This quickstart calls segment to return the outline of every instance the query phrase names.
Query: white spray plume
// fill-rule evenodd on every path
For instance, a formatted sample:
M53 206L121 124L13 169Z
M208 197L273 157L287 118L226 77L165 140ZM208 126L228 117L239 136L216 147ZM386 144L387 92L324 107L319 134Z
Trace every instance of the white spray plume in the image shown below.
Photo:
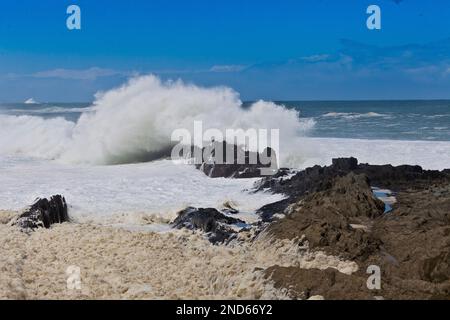
M152 160L164 154L173 144L170 139L173 131L182 127L192 131L194 121L203 121L203 129L216 128L225 132L226 129L280 129L281 151L281 162L283 158L283 141L292 141L315 124L300 120L297 112L271 102L259 101L244 110L238 93L227 87L204 88L178 81L163 81L152 75L133 78L121 87L96 95L96 99L90 111L83 114L76 124L62 119L44 120L34 117L19 117L1 116L2 131L5 124L13 122L9 127L16 127L12 134L19 136L23 135L23 127L33 124L13 149L0 146L0 152L12 152L49 158L57 158L65 162L95 164L117 164ZM23 122L19 129L18 122Z

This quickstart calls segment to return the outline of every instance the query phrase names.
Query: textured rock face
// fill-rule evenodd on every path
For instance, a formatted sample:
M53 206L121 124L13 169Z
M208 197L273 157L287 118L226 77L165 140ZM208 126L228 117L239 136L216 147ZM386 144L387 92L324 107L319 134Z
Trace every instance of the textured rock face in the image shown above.
M366 278L346 275L334 269L329 268L325 270L311 269L304 269L293 267L272 266L266 270L266 277L271 279L274 283L275 287L282 288L288 288L290 296L302 299L309 299L314 296L319 295L323 296L328 300L358 299L362 299L366 300L373 299L373 295L366 287Z
M358 161L356 158L350 157L352 158L340 158L332 159L332 166L335 170L348 172L349 171L354 170L358 168Z
M421 278L427 281L435 283L442 283L450 279L450 251L446 252L442 252L436 256L431 258L424 259L421 264L420 273Z
M291 289L293 297L307 298L312 295L323 295L326 299L369 298L381 296L387 299L450 299L450 177L447 171L426 171L416 166L377 166L357 164L356 159L336 159L330 167L313 167L298 173L290 180L267 178L261 184L272 185L275 192L286 191L288 199L261 209L261 214L267 215L283 212L286 218L273 222L265 231L277 239L305 239L312 250L318 250L355 261L361 269L349 276L342 276L334 271L306 270L276 266L265 271L266 275L273 278L277 287ZM372 196L371 185L395 191L396 202L389 213L383 213L384 206ZM366 286L367 275L366 270L369 265L377 265L381 271L381 290L369 290Z
M39 199L28 209L17 217L11 224L17 226L26 231L30 231L39 228L49 228L52 224L65 222L69 220L66 201L65 198L60 195L55 195L50 198L50 200L46 199Z
M449 176L449 171L442 171L424 170L419 166L411 166L405 165L395 167L391 165L379 165L359 164L356 158L339 158L332 160L332 165L324 167L318 166L311 167L299 172L290 179L274 179L275 176L264 178L259 185L258 189L270 188L273 192L282 193L296 198L312 192L320 191L329 186L330 180L338 176L342 176L352 172L356 174L365 174L369 179L373 186L392 189L395 191L399 191L413 187L426 187L435 182L444 182L448 180Z
M370 185L370 181L366 175L362 174L358 175L352 172L343 177L339 177L334 180L330 189L323 192L322 199L320 194L312 195L316 202L325 201L330 201L328 205L329 207L334 209L347 218L358 217L378 218L384 211L385 206L383 202L375 198Z
M172 227L179 229L184 228L191 230L200 230L205 232L210 242L214 243L224 243L228 242L236 237L237 232L231 228L231 225L240 223L244 223L243 221L223 214L213 208L196 208L190 207L183 210L178 213L178 217L172 222Z
M275 193L281 193L287 195L288 199L262 207L259 211L259 213L265 221L270 221L273 214L282 212L291 204L313 193L323 191L329 189L335 178L344 176L351 172L358 174L364 174L369 179L371 186L390 189L397 192L412 188L419 189L428 187L434 183L444 183L449 180L450 175L445 171L427 171L418 166L402 166L394 167L390 165L379 165L359 164L356 158L340 158L332 160L332 165L324 167L318 166L311 167L299 172L289 179L283 179L284 170L280 170L275 176L264 177L256 187L256 191L269 189Z
M362 230L353 228L351 224L362 224L369 219L381 216L384 211L384 203L374 197L366 175L349 174L345 176L335 178L326 190L314 193L290 205L286 211L287 217L271 224L268 228L268 232L279 238L293 239L305 236L311 248L322 248L334 255L339 255L352 260L358 257L366 256L380 245L381 243Z

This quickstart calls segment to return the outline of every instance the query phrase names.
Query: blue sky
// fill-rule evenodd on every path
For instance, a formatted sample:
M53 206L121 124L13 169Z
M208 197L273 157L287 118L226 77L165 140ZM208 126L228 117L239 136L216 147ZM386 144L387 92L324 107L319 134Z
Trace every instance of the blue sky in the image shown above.
M240 92L242 99L304 100L339 99L417 99L450 98L450 0L425 1L421 0L309 0L250 1L178 0L135 0L131 1L107 0L15 0L2 3L0 14L0 102L21 101L31 97L41 101L91 101L95 92L119 85L135 74L155 73L165 79L179 78L205 86L226 85ZM366 28L366 8L371 4L380 5L382 12L382 30L372 32ZM73 3L79 5L82 13L82 30L69 31L66 27L66 8Z

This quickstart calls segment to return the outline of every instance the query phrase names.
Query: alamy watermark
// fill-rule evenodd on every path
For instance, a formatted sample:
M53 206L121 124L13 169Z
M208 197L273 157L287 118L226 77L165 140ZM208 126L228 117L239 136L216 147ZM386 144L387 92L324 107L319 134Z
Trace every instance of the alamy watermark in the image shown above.
M66 25L69 30L81 30L81 10L79 6L77 5L71 5L67 8L66 13L70 16L68 16L66 21Z
M260 171L262 175L273 175L278 168L279 146L279 129L263 129L249 128L245 130L241 128L228 129L222 130L215 128L210 128L203 130L203 121L194 121L193 132L185 128L181 128L174 130L171 136L171 142L178 142L172 149L171 156L173 160L177 160L181 158L190 158L197 166L206 163L217 165L226 164L249 165L261 166Z
M366 24L368 29L371 30L381 30L381 8L377 5L371 5L367 8L366 12L370 15L367 19Z
M368 289L371 290L380 290L381 288L381 269L379 266L375 265L369 265L367 269L367 274L371 274L370 275L367 280L366 284Z
M81 282L81 267L77 266L72 265L72 266L67 267L66 272L67 279L66 281L67 289L71 291L77 290L81 290L82 289Z
M369 16L366 21L366 25L369 30L381 30L381 10L380 6L372 4L368 6L366 12ZM66 14L70 15L68 16L66 21L66 25L69 30L81 30L81 10L80 6L76 5L71 5L67 7Z

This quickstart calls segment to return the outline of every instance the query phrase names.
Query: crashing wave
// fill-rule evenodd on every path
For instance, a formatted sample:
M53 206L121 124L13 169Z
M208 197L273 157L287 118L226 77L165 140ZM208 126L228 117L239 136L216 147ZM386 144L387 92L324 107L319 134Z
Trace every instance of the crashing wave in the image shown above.
M260 101L256 102L248 108L244 109L238 93L227 87L204 88L178 81L170 81L164 82L154 76L150 75L134 78L119 88L95 95L96 99L89 111L82 114L77 123L60 118L46 119L30 116L0 116L0 154L17 154L61 160L70 163L103 164L115 164L130 163L153 160L169 154L174 144L170 139L173 131L180 128L185 128L192 132L194 121L202 121L204 130L215 128L223 132L227 129L280 129L280 141L292 141L303 135L314 126L314 120L300 120L298 112L272 102Z
M37 102L32 98L30 98L25 101L23 102L26 104L38 104L38 102Z

